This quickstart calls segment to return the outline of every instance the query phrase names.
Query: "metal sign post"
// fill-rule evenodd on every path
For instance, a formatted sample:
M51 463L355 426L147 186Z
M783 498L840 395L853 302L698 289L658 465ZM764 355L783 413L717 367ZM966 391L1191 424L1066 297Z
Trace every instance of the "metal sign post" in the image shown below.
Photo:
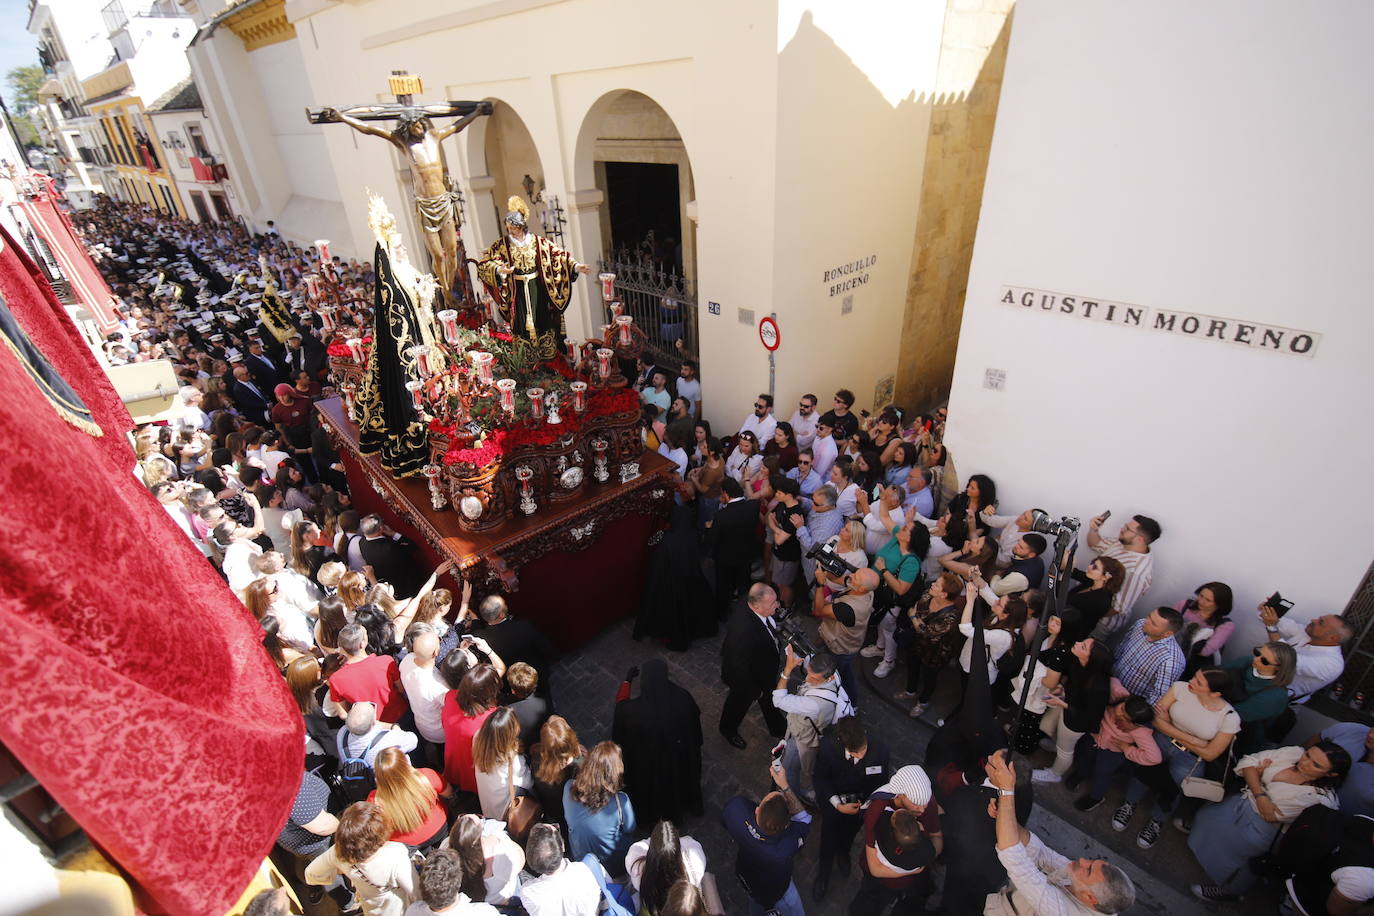
M775 389L775 374L776 368L775 353L780 344L780 335L775 311L768 316L760 320L758 331L762 343L768 351L769 369L769 380L768 391L770 398L776 400Z

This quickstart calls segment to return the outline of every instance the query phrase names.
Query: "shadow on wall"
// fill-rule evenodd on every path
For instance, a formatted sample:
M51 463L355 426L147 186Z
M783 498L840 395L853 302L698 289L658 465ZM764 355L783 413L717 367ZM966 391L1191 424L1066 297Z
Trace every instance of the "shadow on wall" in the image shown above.
M893 331L900 326L919 199L923 149L928 135L939 44L938 21L922 26L926 31L913 37L911 53L894 67L886 44L866 45L853 33L832 34L807 10L779 53L776 168L773 223L778 238L772 266L773 298L785 341L776 358L779 397L849 388L859 393L862 407L872 408L869 397L882 376L890 376L900 357ZM768 309L762 303L745 323L753 325Z
M942 92L935 100L931 118L895 389L895 401L911 410L923 410L942 402L949 396L972 255L1012 23L1011 0L984 0L976 10L961 10L951 1L946 24L939 79L942 87L959 85L962 68L975 75L966 90ZM995 34L995 39L986 45L978 38Z

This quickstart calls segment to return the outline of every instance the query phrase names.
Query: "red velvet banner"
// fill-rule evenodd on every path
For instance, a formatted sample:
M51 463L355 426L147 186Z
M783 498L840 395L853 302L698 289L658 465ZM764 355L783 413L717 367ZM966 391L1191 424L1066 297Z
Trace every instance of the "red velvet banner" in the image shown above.
M23 211L36 231L44 238L71 286L74 297L87 308L102 333L108 333L117 326L112 292L75 233L69 221L50 199L41 198L22 201Z
M299 787L303 750L302 723L281 678L262 649L257 624L132 473L133 456L124 439L130 419L100 368L33 265L8 235L0 234L0 295L49 362L82 397L104 434L97 438L61 418L9 346L0 349L0 438L7 446L0 472L0 620L10 642L0 684L6 700L0 740L146 893L143 904L156 912L222 914L234 902L270 849Z

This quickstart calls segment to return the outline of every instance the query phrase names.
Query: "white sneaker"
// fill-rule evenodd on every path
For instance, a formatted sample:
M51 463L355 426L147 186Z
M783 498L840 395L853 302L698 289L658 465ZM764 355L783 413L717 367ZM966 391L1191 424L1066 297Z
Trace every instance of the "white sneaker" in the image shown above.
M877 658L883 656L883 649L876 644L863 647L860 651L860 656L867 658Z
M879 678L884 678L888 676L895 666L892 662L882 661L873 671L873 676Z
M1047 768L1040 768L1032 770L1031 777L1032 781L1038 783L1058 783L1062 781L1062 777L1051 769Z

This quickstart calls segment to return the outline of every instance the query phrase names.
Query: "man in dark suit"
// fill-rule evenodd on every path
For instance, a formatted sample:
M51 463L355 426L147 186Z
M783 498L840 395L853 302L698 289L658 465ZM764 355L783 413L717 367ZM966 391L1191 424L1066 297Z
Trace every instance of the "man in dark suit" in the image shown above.
M249 345L249 353L244 362L257 386L265 392L270 392L278 383L288 382L284 362L267 354L260 340L252 340Z
M530 621L511 617L505 599L499 595L489 595L479 604L478 613L485 626L474 632L486 640L491 649L509 666L522 662L534 668L538 676L538 684L535 690L536 695L547 698L549 694L550 668L555 652L551 642Z
M722 503L707 532L707 550L713 556L715 569L715 584L718 618L726 619L737 593L748 587L752 565L760 550L758 534L758 503L745 499L741 485L733 477L726 477L722 483Z
M389 531L378 516L370 515L362 519L359 529L362 537L358 542L359 551L366 565L371 566L376 580L391 584L396 599L403 600L415 596L427 577L418 567L412 555L413 543Z
M235 381L230 390L231 396L242 414L260 426L268 427L267 412L274 401L268 397L264 390L253 380L247 367L240 365L233 369Z
M733 747L744 749L747 743L737 732L750 704L757 701L770 733L780 738L786 731L786 718L772 703L772 690L777 680L780 661L776 626L772 618L778 607L776 592L767 584L757 583L750 587L746 605L735 610L729 620L722 648L722 679L729 689L719 721L719 729Z

